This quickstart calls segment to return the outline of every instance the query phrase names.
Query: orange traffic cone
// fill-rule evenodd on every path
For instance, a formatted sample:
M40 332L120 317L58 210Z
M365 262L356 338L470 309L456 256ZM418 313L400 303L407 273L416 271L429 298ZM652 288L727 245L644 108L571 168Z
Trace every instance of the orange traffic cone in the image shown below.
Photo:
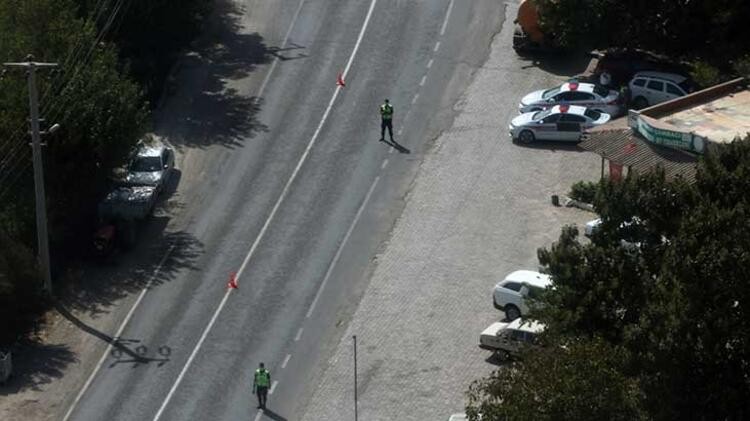
M230 289L238 289L238 286L236 277L236 273L232 273L230 276L229 283L228 281L227 287Z

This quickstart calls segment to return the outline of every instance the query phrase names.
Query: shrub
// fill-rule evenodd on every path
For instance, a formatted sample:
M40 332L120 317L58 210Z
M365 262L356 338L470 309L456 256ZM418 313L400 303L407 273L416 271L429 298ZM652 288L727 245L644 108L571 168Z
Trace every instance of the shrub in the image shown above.
M580 181L575 183L571 186L571 190L568 196L575 200L586 203L593 203L598 189L598 183L589 181Z

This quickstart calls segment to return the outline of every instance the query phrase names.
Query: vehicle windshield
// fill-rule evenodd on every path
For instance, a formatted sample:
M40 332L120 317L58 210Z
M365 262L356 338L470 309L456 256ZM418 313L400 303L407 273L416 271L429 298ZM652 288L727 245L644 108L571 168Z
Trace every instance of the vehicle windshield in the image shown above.
M601 113L597 111L590 109L587 108L584 112L584 115L588 117L593 120L597 120L601 117Z
M546 117L551 114L552 110L553 109L549 109L541 111L535 113L532 117L533 120L540 120Z
M161 161L159 157L153 156L146 157L136 157L130 166L130 170L136 172L152 172L161 170Z
M544 99L548 99L557 94L560 92L560 87L556 87L556 88L549 89L543 92L542 94L542 98Z

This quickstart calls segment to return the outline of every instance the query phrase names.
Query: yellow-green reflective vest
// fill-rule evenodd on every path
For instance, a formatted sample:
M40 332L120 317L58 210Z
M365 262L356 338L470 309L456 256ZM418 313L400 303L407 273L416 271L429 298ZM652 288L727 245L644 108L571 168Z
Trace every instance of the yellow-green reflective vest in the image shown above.
M256 386L261 387L267 387L269 386L270 378L270 374L267 370L258 368L255 372L255 382Z
M388 120L392 118L393 111L393 107L389 104L382 104L380 108L381 115L383 119L387 119Z

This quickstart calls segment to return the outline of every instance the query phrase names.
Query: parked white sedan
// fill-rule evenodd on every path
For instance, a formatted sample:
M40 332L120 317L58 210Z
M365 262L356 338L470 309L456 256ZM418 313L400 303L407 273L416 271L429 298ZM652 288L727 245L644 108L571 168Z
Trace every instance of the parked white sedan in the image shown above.
M523 97L519 105L519 112L523 113L542 110L557 105L565 104L581 106L602 112L612 115L617 115L623 110L623 99L618 91L613 90L597 85L589 83L569 82L554 88L535 91Z
M521 114L512 120L509 129L512 139L517 140L522 143L527 144L531 143L538 139L543 140L566 141L577 142L585 130L608 122L611 118L609 114L599 112L585 107L569 105L558 105L546 110Z

